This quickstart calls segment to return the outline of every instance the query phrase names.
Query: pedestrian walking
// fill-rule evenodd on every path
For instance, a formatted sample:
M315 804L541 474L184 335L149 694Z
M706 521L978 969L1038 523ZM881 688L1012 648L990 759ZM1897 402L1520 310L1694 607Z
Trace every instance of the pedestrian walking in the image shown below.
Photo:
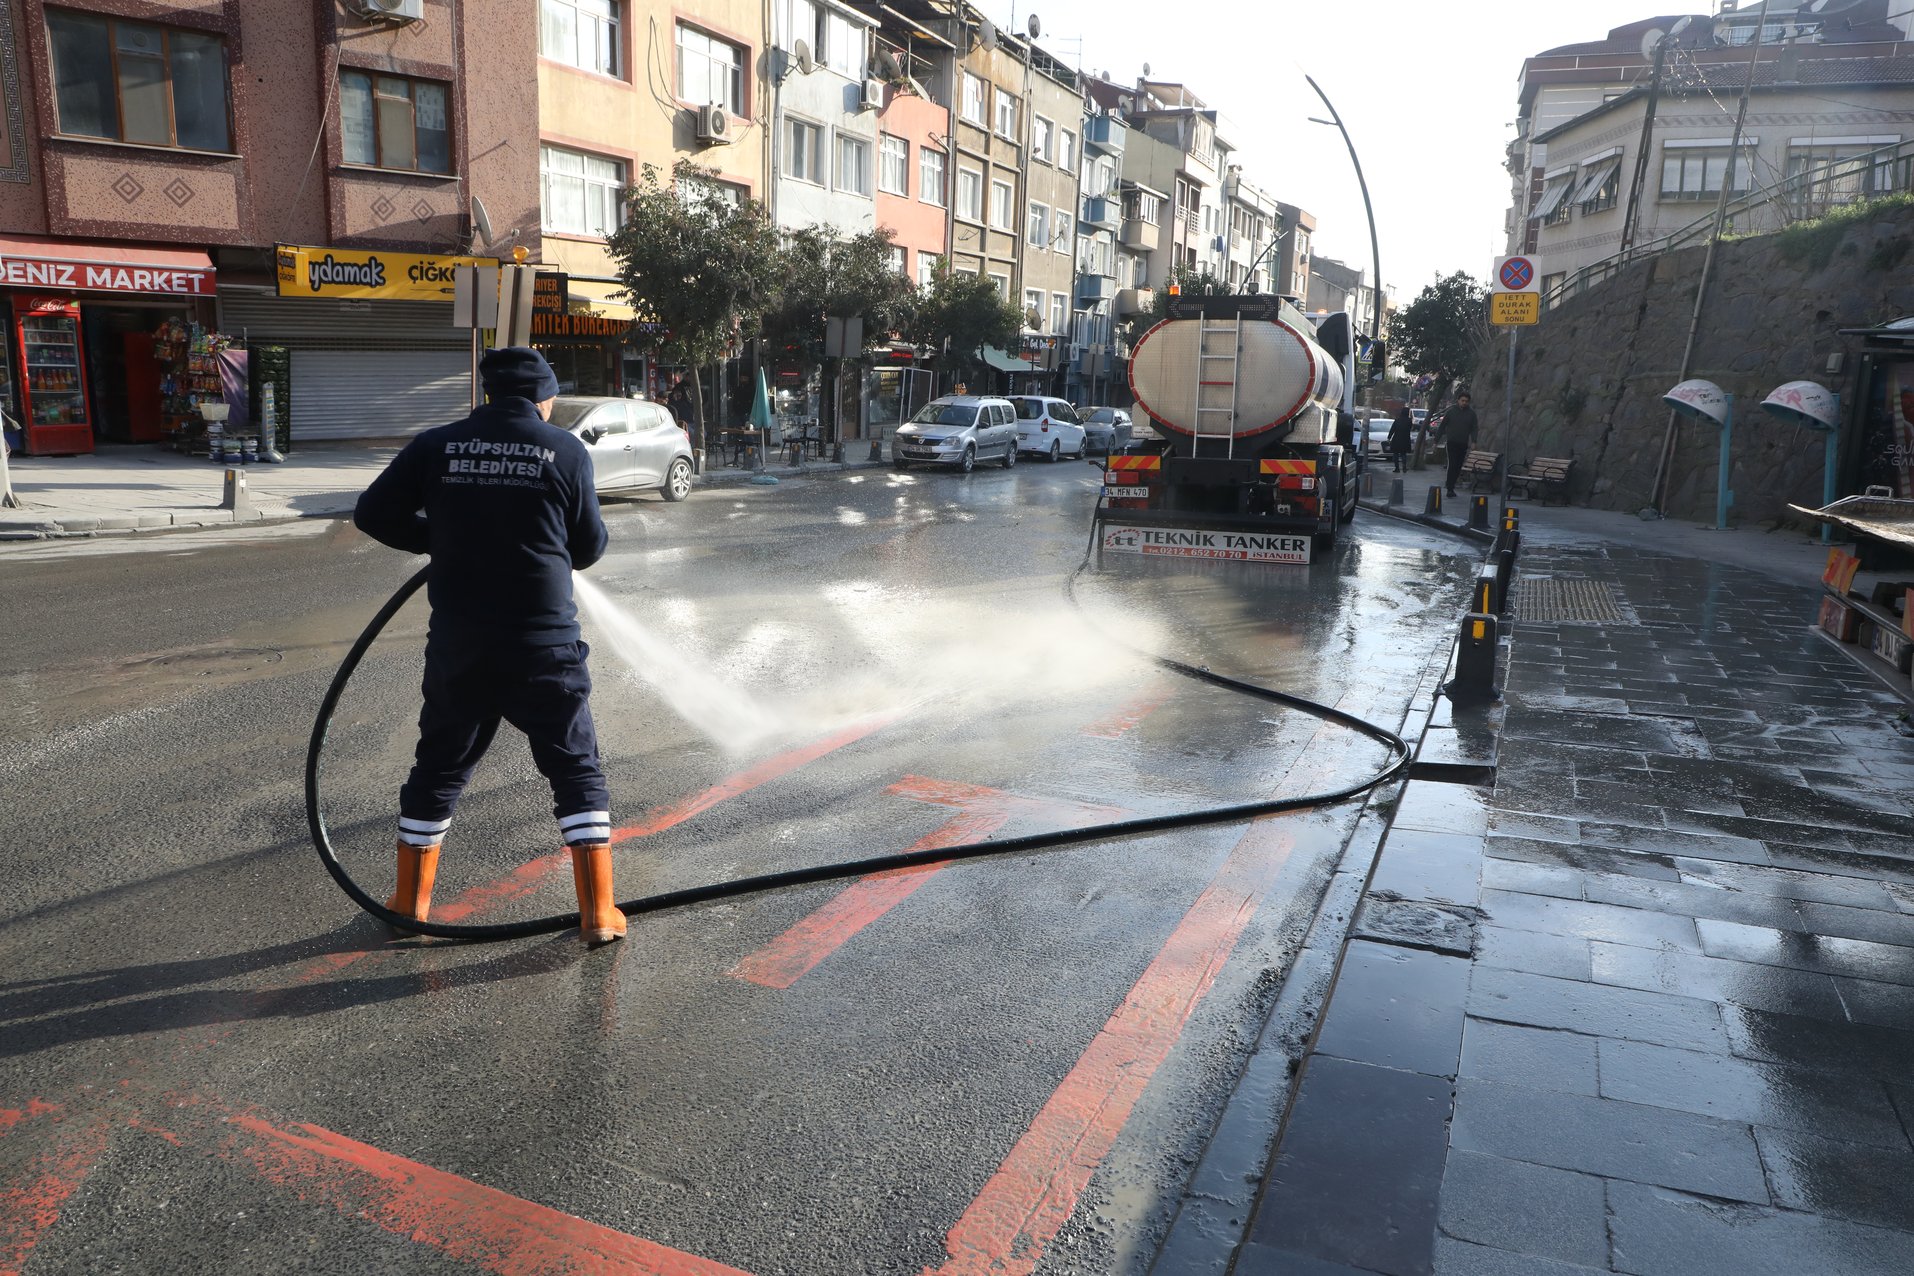
M1478 426L1477 415L1471 405L1471 396L1467 391L1457 394L1455 404L1444 416L1441 430L1447 453L1447 495L1457 496L1456 487L1464 463Z
M1394 472L1401 473L1408 470L1408 458L1413 446L1414 420L1410 408L1405 404L1400 410L1392 423L1387 440L1387 446L1394 465Z
M411 920L427 921L440 850L458 800L502 720L526 734L534 761L552 788L556 821L572 859L582 938L591 946L623 938L627 921L613 901L608 790L600 764L589 700L591 684L572 591L572 572L597 562L608 546L587 449L577 437L548 423L559 382L541 354L523 347L493 350L479 364L488 402L462 420L422 432L400 452L357 500L355 524L393 549L431 556L427 588L431 608L415 764L399 793L397 889L385 906Z

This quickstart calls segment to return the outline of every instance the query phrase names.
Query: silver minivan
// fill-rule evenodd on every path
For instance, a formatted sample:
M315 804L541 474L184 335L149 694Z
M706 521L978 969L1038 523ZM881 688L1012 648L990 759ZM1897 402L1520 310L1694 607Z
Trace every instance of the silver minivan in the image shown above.
M975 396L946 396L932 400L896 431L893 443L894 465L901 470L913 463L950 465L968 474L980 460L996 459L1007 469L1017 462L1016 410L1007 399Z

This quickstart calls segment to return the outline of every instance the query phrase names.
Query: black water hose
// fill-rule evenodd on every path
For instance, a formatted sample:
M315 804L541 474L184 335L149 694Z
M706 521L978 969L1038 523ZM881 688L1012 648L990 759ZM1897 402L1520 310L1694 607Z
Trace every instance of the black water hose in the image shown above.
M1333 707L1140 650L1136 653L1166 671L1243 695L1288 707L1348 728L1386 746L1393 756L1389 764L1374 775L1327 792L1121 820L1085 827L954 845L782 871L657 894L618 904L620 910L630 916L931 863L1018 853L1205 825L1242 821L1277 813L1345 801L1393 779L1405 769L1411 756L1408 744L1394 732ZM367 913L397 929L445 939L492 941L534 936L574 928L580 919L576 912L515 922L475 925L418 922L390 911L356 882L339 861L330 840L320 800L320 768L325 743L336 707L353 673L384 628L426 580L428 570L421 570L399 588L367 625L341 663L321 703L309 741L304 778L309 831L324 867L344 892ZM1091 563L1089 553L1065 584L1072 605L1082 610L1075 593L1076 580Z

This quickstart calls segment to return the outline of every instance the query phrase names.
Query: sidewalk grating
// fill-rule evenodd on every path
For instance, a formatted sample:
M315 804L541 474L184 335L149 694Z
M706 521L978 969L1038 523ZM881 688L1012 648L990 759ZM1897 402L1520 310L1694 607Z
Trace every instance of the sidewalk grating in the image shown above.
M1635 624L1640 623L1626 603L1619 598L1613 585L1591 579L1532 576L1519 579L1515 599L1516 618L1521 621L1574 624Z

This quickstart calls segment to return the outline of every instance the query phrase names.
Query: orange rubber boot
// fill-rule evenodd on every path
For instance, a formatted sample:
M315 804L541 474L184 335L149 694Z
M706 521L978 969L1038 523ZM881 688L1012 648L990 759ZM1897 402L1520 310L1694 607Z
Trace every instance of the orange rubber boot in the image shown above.
M420 922L428 919L440 848L437 844L420 848L400 841L397 845L397 889L384 903L389 910Z
M606 844L570 846L576 893L579 907L581 939L589 946L596 947L623 939L627 931L627 918L615 906L610 846Z

